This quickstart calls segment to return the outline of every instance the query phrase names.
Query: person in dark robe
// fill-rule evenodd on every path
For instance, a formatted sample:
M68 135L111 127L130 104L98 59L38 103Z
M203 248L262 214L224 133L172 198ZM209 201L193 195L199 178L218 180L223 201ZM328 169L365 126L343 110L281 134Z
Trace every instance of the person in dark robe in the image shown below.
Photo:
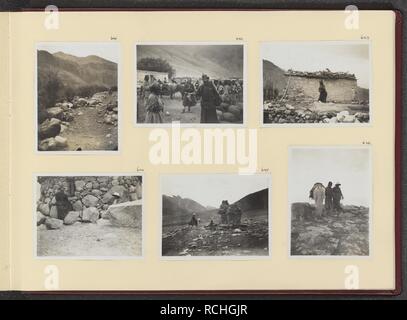
M198 221L194 212L189 223L189 225L195 227L193 226L198 226Z
M326 188L325 189L325 209L327 213L330 213L332 211L333 207L333 194L332 183L330 180Z
M62 187L60 187L58 191L55 195L56 205L57 210L58 218L59 219L63 220L70 211L73 211L73 207Z
M188 79L185 85L184 84L183 97L183 105L184 107L182 113L189 112L190 112L190 108L196 104L195 92L195 88L193 84L191 79Z
M217 117L216 108L217 105L220 105L221 99L217 91L212 82L210 82L209 78L206 74L202 76L203 84L197 89L197 97L201 97L201 118L200 123L217 123L219 122Z
M319 92L319 97L318 101L325 103L326 103L327 97L327 92L325 86L322 79L321 81L320 79Z
M340 212L343 212L343 209L340 203L341 200L344 199L342 192L340 188L341 184L337 182L332 190L333 196L333 210L339 215Z

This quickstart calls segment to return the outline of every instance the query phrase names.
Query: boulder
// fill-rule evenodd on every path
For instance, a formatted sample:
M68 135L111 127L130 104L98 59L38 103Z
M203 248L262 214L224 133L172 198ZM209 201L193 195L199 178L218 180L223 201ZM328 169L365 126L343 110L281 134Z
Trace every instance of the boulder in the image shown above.
M314 207L310 204L306 202L296 202L291 205L291 219L294 220L312 220L314 216Z
M76 100L74 106L74 108L83 107L87 106L88 103L86 99L82 98L80 98Z
M117 185L115 185L104 195L102 200L104 204L105 203L109 203L112 202L114 198L113 195L114 193L118 193L120 196L120 201L123 202L129 201L130 199L127 189L123 186L118 185L119 182L117 180L113 180L112 183L116 181Z
M101 196L103 192L98 189L94 189L91 191L92 195L94 195L95 197L99 197Z
M41 212L37 212L37 226L41 225L42 224L46 221L46 216L44 216Z
M231 105L230 107L229 105L228 112L233 114L237 119L240 119L242 115L242 111L236 106L235 105Z
M59 136L54 137L57 149L61 149L66 148L68 144L67 143L67 139L63 137Z
M57 208L54 204L52 207L51 205L50 212L49 216L52 218L54 218L57 219L58 217L58 213Z
M66 225L71 225L78 221L80 218L80 212L76 211L70 211L65 217L63 223Z
M82 211L83 207L82 202L79 200L77 200L77 201L73 203L73 210L76 211L80 211L78 212Z
M60 229L62 227L63 223L63 221L59 219L53 218L47 218L45 222L46 228L50 230Z
M44 203L40 203L37 207L37 211L39 212L45 216L49 216L50 214L50 210L49 205Z
M39 150L42 151L53 151L57 149L57 145L55 139L53 138L48 138L46 139L41 141L39 145Z
M78 191L84 190L83 189L85 185L85 182L82 180L76 180L75 183L75 189Z
M96 223L97 220L99 220L99 211L94 207L88 207L90 208L85 208L82 213L82 221L85 222L89 222Z
M107 212L110 216L110 221L114 226L134 227L141 228L142 222L142 200L138 200L134 201L131 201L113 205L110 206Z
M342 122L345 118L345 117L349 116L349 112L347 111L342 111L338 113L336 117L337 117L338 122Z
M51 118L55 118L59 119L63 115L63 111L64 111L62 107L54 107L47 109L48 116Z
M223 112L223 117L224 121L231 122L236 122L237 120L236 116L233 114L229 112L225 112L224 114Z
M356 119L355 116L351 115L347 115L349 116L345 116L342 121L344 123L354 123Z
M99 198L98 198L93 195L89 194L83 198L82 201L83 205L85 205L87 207L96 207L99 201Z
M132 193L129 194L130 198L130 201L134 201L139 199L139 198L136 192Z
M223 119L223 112L219 110L216 110L218 121L222 121Z
M56 136L60 133L61 129L61 121L58 119L53 118L50 120L48 119L43 122L39 127L39 137L40 139L44 139L51 138Z

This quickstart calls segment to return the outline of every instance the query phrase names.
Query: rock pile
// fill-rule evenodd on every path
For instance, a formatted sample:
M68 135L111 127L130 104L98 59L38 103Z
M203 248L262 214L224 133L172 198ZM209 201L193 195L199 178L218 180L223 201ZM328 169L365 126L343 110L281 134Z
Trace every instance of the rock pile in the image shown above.
M110 93L107 91L104 92L95 93L90 99L75 96L70 103L67 101L56 103L54 107L48 108L43 116L45 119L39 126L38 130L39 150L42 151L54 151L67 149L68 143L67 139L60 135L70 126L70 122L76 117L84 114L79 110L82 108L97 108L99 115L103 118L97 122L117 126L118 116L117 92Z
M141 204L142 190L142 178L139 176L100 176L96 177L39 177L38 181L41 185L41 194L37 204L37 226L45 225L46 229L59 229L63 224L67 225L71 225L78 222L89 223L96 223L101 219L109 220L115 225L133 227L137 225L133 221L135 216L141 219ZM57 191L61 187L68 191L66 193L73 209L63 218L58 216L55 195ZM118 203L113 204L116 198Z
M264 123L277 123L281 124L288 123L321 123L325 124L346 123L364 123L369 122L369 113L359 112L351 115L349 111L333 112L316 112L309 109L296 108L288 103L282 102L269 102L264 104Z

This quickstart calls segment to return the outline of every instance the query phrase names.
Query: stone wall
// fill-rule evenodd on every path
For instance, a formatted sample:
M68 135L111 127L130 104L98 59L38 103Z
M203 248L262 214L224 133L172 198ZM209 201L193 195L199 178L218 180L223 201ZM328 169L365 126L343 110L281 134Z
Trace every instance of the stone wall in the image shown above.
M327 92L327 102L349 103L355 100L357 91L357 81L350 79L323 79L324 84ZM316 101L319 97L319 83L320 79L318 78L301 77L291 76L289 82L287 93L287 98L296 100L307 99Z
M84 210L88 208L96 209L98 213L98 218L102 218L104 214L113 203L116 198L118 198L117 203L121 203L138 200L142 198L142 176L78 176L72 177L50 176L38 177L38 181L40 192L37 202L37 211L44 215L52 218L56 218L55 195L59 187L63 188L73 206L73 211L78 212L80 217L83 217ZM120 195L117 197L113 194Z

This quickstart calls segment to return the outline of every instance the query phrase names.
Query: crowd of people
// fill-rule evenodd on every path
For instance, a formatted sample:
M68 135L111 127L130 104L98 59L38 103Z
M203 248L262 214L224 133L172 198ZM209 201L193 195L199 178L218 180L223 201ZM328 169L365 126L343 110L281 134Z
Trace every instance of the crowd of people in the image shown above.
M164 104L162 98L163 94L170 94L172 98L173 92L180 92L182 97L182 113L191 112L191 107L195 106L199 100L201 107L201 123L218 123L218 119L216 109L223 101L231 102L243 101L243 81L235 79L229 80L211 80L208 75L203 74L201 79L196 79L194 83L192 78L185 79L178 83L174 79L168 82L166 78L162 81L160 79L156 79L152 76L146 75L142 86L139 93L140 97L144 100L144 104L146 112L145 123L163 123L163 118Z

